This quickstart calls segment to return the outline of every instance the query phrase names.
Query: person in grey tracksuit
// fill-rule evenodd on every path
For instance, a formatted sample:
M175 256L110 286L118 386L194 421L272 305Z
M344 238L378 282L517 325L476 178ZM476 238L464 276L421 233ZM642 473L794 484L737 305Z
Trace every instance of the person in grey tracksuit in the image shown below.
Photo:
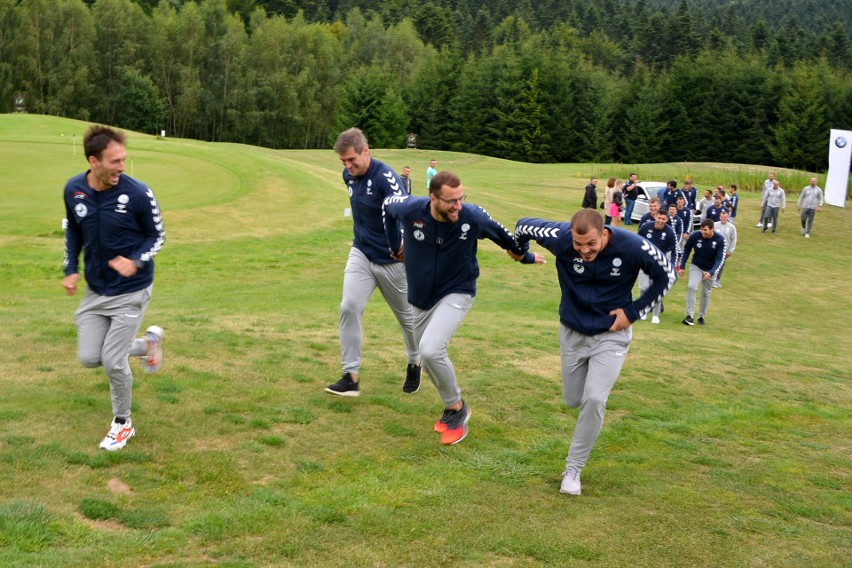
M772 189L767 192L763 200L762 204L765 209L765 217L763 221L763 227L762 232L766 232L770 225L772 228L772 233L776 233L778 221L779 211L784 212L786 208L786 196L785 191L781 188L778 180L774 180Z
M821 210L824 202L823 197L823 190L817 186L817 177L812 177L810 181L810 185L804 187L799 197L797 205L801 215L802 233L806 238L810 238L810 236L816 212Z

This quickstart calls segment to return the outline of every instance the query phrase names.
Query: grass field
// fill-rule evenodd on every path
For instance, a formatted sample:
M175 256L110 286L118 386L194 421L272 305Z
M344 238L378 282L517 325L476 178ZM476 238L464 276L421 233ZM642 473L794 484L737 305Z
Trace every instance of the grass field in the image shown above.
M852 556L851 395L852 218L836 207L823 208L809 241L800 236L794 198L811 174L776 169L789 198L777 235L759 234L756 193L742 192L738 244L702 329L683 327L685 282L676 283L659 326L637 321L629 360L610 398L604 429L583 475L582 497L561 496L557 490L577 412L561 404L557 311L559 293L553 261L543 267L514 264L490 241L480 246L481 275L476 303L450 346L465 398L473 410L470 435L458 446L441 447L431 427L443 407L429 382L415 396L401 393L405 362L400 331L384 302L376 295L366 310L362 397L334 398L322 389L340 376L337 326L343 268L351 239L351 219L342 215L349 202L334 151L283 151L130 135L128 173L152 185L164 212L168 241L158 258L154 296L144 325L161 324L167 335L164 369L146 376L135 361L133 419L139 433L124 450L112 454L97 449L111 418L106 375L77 364L73 314L81 297L67 297L61 287L63 183L86 168L80 145L85 123L48 117L0 115L0 181L4 197L0 219L0 566L497 566L704 567L848 566ZM733 182L754 189L770 169L719 164L587 165L529 165L458 153L375 149L373 155L397 168L412 165L416 193L425 194L424 172L430 158L461 175L468 197L510 228L523 215L565 220L577 209L588 177L639 173L640 179L693 178L700 189Z

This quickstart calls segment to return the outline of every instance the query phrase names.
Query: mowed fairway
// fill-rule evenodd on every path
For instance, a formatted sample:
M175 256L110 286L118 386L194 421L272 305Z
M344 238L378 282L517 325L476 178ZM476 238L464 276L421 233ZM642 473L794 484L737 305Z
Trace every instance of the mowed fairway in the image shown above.
M107 379L101 369L84 369L76 361L75 298L61 290L63 188L66 179L87 169L80 144L87 123L48 117L0 115L0 404L0 566L627 566L814 567L847 565L852 554L851 418L852 396L852 215L832 206L818 213L812 239L800 237L795 197L810 175L778 172L789 198L777 235L759 234L756 193L744 193L738 218L739 244L702 327L683 327L686 282L676 283L659 326L636 321L629 359L609 401L604 429L583 476L583 496L561 496L557 490L577 412L561 404L557 309L560 297L552 256L544 267L517 265L488 240L480 244L481 275L476 303L449 348L472 414L469 436L458 446L441 447L431 427L443 408L429 380L416 395L403 395L404 353L399 327L378 293L366 309L362 396L347 400L322 391L340 375L337 328L342 276L352 234L340 164L332 150L284 151L129 134L128 173L152 186L163 210L168 240L157 262L154 295L144 325L157 324L167 330L163 371L147 376L133 360L135 438L119 453L97 450L111 419ZM566 220L578 208L588 176L608 177L638 171L641 179L694 178L699 189L765 178L769 168L709 164L607 165L531 165L456 153L375 149L373 155L398 169L412 165L415 193L424 195L427 160L461 174L468 198L510 228L524 215Z

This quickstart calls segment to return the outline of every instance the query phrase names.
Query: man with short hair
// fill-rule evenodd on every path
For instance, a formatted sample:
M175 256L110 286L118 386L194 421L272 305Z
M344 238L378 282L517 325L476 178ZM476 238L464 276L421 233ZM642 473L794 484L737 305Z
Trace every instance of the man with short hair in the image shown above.
M597 198L596 187L598 183L598 178L592 177L589 184L586 186L585 191L584 197L581 206L582 208L586 208L597 209Z
M392 195L403 195L404 191L397 175L389 166L371 156L367 139L362 131L355 127L340 133L333 148L344 166L342 177L348 189L353 221L354 238L344 272L342 300L340 307L339 333L343 376L336 382L326 387L325 391L339 396L356 397L360 394L360 369L362 362L362 316L371 295L378 288L400 325L406 349L407 365L403 391L412 394L419 390L421 378L420 354L414 337L412 309L407 300L407 290L404 267L388 254L382 218L382 204L385 198Z
M764 225L762 231L765 233L768 228L772 227L772 234L776 233L779 214L779 212L785 212L786 206L786 195L784 190L780 187L780 183L777 179L773 181L773 187L765 196L762 203L765 214Z
M668 223L669 216L666 211L658 210L654 220L641 224L637 234L655 245L669 260L673 266L677 266L678 244L674 230ZM638 276L640 295L644 293L651 285L650 277L644 271L640 271ZM652 305L652 324L660 324L659 317L662 311L662 299ZM641 320L646 319L646 315L642 315Z
M162 365L164 332L160 326L148 326L144 338L136 338L153 292L154 257L162 248L166 235L158 202L150 188L125 174L126 139L123 133L104 126L92 126L83 136L83 147L90 170L70 179L63 190L66 215L64 275L62 284L68 295L75 295L80 277L79 254L84 253L86 292L75 315L78 332L78 357L84 368L103 366L109 380L113 419L100 448L110 451L121 450L136 433L131 419L132 377L128 357L145 358L145 372L155 373Z
M716 194L713 199L713 205L706 210L705 215L705 219L709 219L714 223L719 221L723 210L727 210L724 205L722 195Z
M686 200L682 197L677 197L677 214L681 219L683 223L683 231L682 240L687 239L693 231L693 214L691 209L686 207Z
M724 262L717 273L713 284L713 288L722 288L721 278L724 268L727 266L729 258L731 257L735 250L737 242L737 230L735 225L729 221L729 214L727 210L723 210L719 221L714 224L714 232L722 235L725 240L726 250Z
M656 196L654 196L649 199L648 203L649 211L642 216L639 222L639 227L642 227L645 223L655 221L657 212L661 210L660 205L660 199ZM668 218L668 212L667 215Z
M737 212L739 200L738 189L737 184L729 184L729 201L730 203L729 208L730 212L729 217L729 223L735 223L735 219Z
M667 257L658 248L629 230L605 226L599 212L582 208L572 218L570 223L531 218L519 219L515 229L515 238L522 249L533 239L556 257L558 279L562 295L559 309L563 399L567 406L580 409L560 486L561 494L581 495L580 474L587 462L602 427L607 400L625 362L632 336L632 323L650 311L671 289L676 279L674 268ZM651 285L634 302L631 292L641 270L650 276Z
M625 204L625 209L623 217L625 225L632 225L632 215L638 195L638 182L636 173L630 173L628 180L622 190L623 192Z
M428 191L431 186L431 180L433 176L437 174L436 163L437 165L436 159L431 159L430 164L426 171L426 187Z
M756 226L760 228L764 227L764 219L766 215L766 208L764 204L767 196L768 192L772 190L775 182L775 172L770 172L767 179L764 181L762 186L760 220Z
M714 203L711 190L707 189L704 193L704 197L698 202L697 211L700 221L703 221L706 217L706 212Z
M686 197L686 205L691 211L695 212L696 208L697 194L697 190L693 183L691 179L686 179L683 186L682 190Z
M801 215L802 233L806 239L810 237L816 212L820 211L823 205L823 192L821 188L817 186L817 177L812 177L810 181L810 185L804 187L799 197L797 205Z
M386 240L393 257L404 261L408 287L408 299L413 311L415 338L426 370L441 396L445 412L432 428L441 434L441 444L454 445L467 436L470 408L462 398L455 371L447 352L449 342L473 305L479 269L477 258L477 244L479 239L487 238L509 252L513 259L527 263L544 262L543 256L518 247L511 233L477 205L465 204L464 188L459 177L451 172L441 171L432 178L429 197L391 195L384 201L383 212Z
M691 253L693 257L689 269L689 275L687 291L687 314L682 323L688 326L692 326L696 323L693 318L695 310L697 287L702 284L702 293L697 323L701 326L705 324L704 317L709 306L713 282L724 262L726 249L724 236L715 233L713 220L705 219L700 226L700 230L693 233L687 241L679 264L678 275L682 278Z
M661 206L667 210L670 206L676 206L678 197L682 197L686 200L686 197L682 190L678 189L676 180L672 180L667 182L665 191L661 200Z
M406 194L411 195L412 193L412 181L410 177L411 170L410 166L403 166L402 173L400 179L402 183L403 188Z

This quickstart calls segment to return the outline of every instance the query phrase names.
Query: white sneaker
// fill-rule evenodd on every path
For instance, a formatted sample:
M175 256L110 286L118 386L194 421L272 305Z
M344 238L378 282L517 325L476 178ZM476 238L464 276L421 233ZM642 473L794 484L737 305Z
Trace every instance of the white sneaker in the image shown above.
M106 436L100 443L100 448L109 451L114 451L122 449L127 443L129 439L135 436L135 430L129 417L122 425L114 420L111 424L110 429Z
M810 237L809 233L807 233L803 236L806 238L810 238Z
M144 368L146 373L155 373L160 369L163 359L163 353L162 346L164 339L164 332L162 328L158 326L151 326L146 329L145 338L149 345L147 354L145 357L145 366Z
M772 228L773 224L770 222L771 223L767 223L766 228Z
M755 227L762 228L764 223L760 222L754 226L757 226Z
M712 286L714 288L721 288L722 286L720 282L714 282Z
M806 229L804 228L803 227L799 233L804 235L806 233Z
M560 493L572 495L580 495L581 493L580 470L574 467L568 467L563 473L563 477L560 488Z
M643 315L639 318L643 321L647 320L647 314Z
M657 316L652 316L651 323L654 324L659 324L660 322L660 318Z

